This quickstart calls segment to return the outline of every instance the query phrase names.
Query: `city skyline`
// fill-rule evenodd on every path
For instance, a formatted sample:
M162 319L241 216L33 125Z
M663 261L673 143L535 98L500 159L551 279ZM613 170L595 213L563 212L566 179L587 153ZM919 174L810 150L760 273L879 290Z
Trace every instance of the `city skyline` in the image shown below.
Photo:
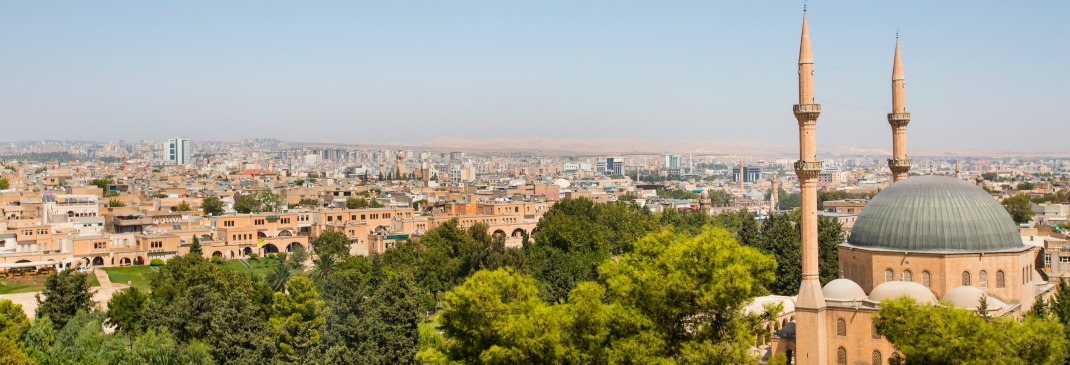
M273 4L228 3L212 9L156 4L67 4L27 3L1 5L0 43L13 54L0 62L9 72L7 88L0 88L0 115L10 126L4 140L145 140L187 134L195 140L235 140L261 136L308 142L425 144L442 139L524 139L589 138L615 140L643 139L667 144L676 141L753 141L780 146L796 142L791 133L769 133L795 121L783 106L793 98L791 52L800 4L684 3L649 5L615 3L612 8L581 4L542 7L486 3L449 7L438 4L365 4L322 7ZM913 121L908 138L911 148L1016 151L1051 150L1060 140L1059 133L1038 133L1027 139L1006 139L1001 129L1057 130L1061 119L1056 109L1068 92L1060 87L1068 72L1056 62L1067 57L1067 49L1051 46L1069 33L1055 17L1063 3L1010 4L991 2L962 6L913 2L890 4L809 3L814 26L818 101L825 106L817 145L858 146L890 150L886 115L891 109L889 73L896 29L900 29Z

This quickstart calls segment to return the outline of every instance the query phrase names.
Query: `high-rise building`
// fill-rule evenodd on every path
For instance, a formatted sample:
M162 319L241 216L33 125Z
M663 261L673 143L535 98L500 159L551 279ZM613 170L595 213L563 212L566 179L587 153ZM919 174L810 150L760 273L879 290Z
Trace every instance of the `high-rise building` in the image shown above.
M185 137L176 137L168 140L165 152L167 156L167 160L173 162L177 165L183 165L188 163L191 159L191 141Z

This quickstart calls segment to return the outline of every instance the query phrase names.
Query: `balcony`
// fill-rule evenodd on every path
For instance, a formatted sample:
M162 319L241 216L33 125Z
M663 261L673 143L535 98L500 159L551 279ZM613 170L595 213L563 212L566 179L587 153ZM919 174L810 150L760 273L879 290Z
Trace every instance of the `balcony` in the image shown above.
M821 104L794 104L793 107L793 113L821 113Z
M822 169L822 162L818 161L805 161L799 160L794 163L794 169L797 171L815 171L820 172Z
M889 167L893 169L900 168L904 168L909 169L912 165L912 158L906 158L904 159L888 159L888 163Z

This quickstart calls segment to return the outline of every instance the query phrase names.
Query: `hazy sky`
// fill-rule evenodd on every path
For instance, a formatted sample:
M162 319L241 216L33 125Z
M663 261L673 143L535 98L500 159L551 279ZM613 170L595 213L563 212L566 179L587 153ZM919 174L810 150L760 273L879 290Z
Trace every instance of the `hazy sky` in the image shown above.
M597 137L730 140L796 143L798 134L790 106L797 101L796 70L802 1L336 1L8 1L0 1L0 140L71 139L163 139L184 133L202 141L263 137L302 141L418 143L437 136L514 137ZM890 147L890 77L896 29L900 28L907 89L907 110L913 114L908 136L909 146L1014 150L1055 149L1066 146L1070 92L1070 1L828 1L816 0L808 5L816 73L816 100L824 106L817 130L819 144Z

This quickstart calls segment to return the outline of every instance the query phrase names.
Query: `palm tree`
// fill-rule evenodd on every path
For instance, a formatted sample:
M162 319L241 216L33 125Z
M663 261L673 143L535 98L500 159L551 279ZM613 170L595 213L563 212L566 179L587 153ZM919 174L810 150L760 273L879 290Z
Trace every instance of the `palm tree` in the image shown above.
M288 282L293 275L288 265L280 261L271 272L266 275L266 281L276 292L280 292L284 291L286 283Z

